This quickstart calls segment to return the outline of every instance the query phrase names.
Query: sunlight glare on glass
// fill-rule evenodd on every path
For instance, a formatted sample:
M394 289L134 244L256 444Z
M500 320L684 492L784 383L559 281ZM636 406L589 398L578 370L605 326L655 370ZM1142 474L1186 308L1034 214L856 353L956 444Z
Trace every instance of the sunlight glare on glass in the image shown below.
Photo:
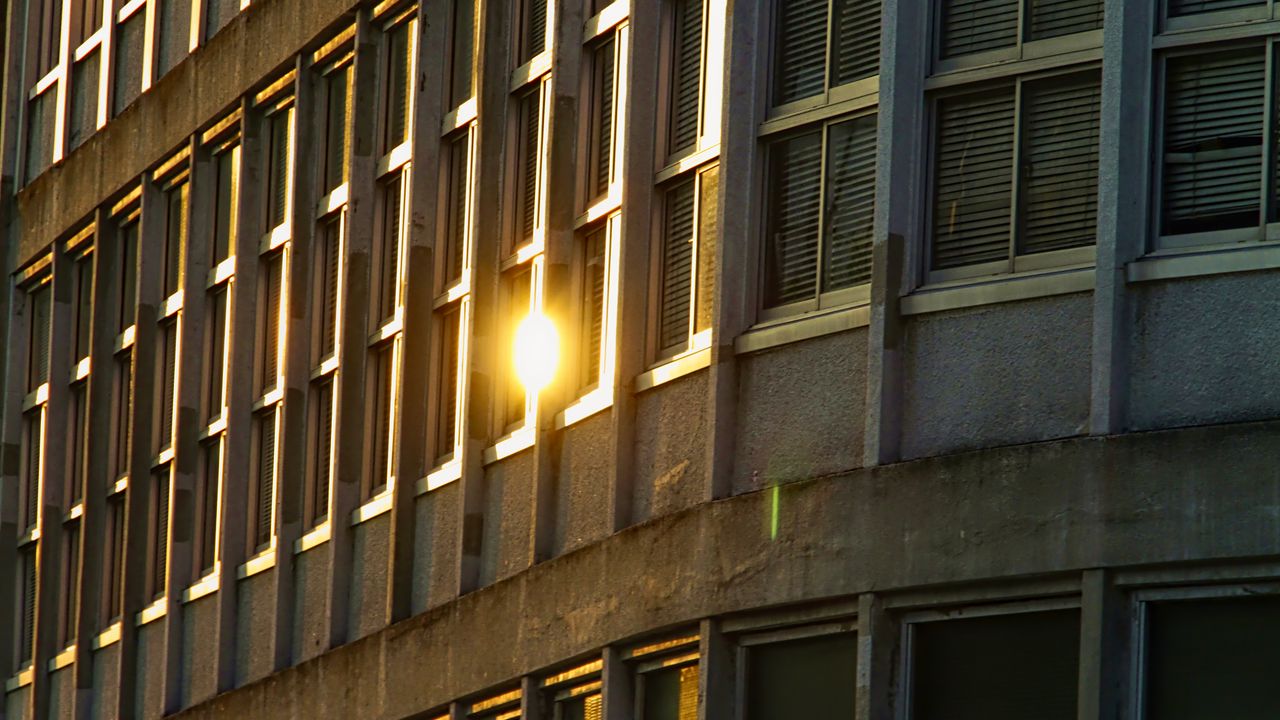
M550 383L555 373L559 357L559 339L554 324L544 315L538 312L533 312L522 321L516 330L514 346L514 359L517 375L526 389L532 392L543 388Z

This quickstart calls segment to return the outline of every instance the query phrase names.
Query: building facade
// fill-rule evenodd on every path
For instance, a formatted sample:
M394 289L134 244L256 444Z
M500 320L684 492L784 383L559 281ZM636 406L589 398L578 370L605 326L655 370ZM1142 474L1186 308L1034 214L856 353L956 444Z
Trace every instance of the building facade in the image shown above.
M12 0L5 5L0 135L4 403L0 408L0 718L224 717L605 720L1275 718L1280 710L1280 432L1279 3L1266 0ZM549 319L559 335L556 370L546 387L525 387L516 366L548 357L514 350L515 330L530 315Z

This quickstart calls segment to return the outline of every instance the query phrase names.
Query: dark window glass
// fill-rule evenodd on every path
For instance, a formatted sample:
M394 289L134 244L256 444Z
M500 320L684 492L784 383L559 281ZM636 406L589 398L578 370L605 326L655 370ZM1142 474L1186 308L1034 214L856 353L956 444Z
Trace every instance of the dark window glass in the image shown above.
M46 283L29 293L28 300L30 313L27 392L33 392L49 380L52 300L51 283Z
M408 135L411 88L410 78L412 62L410 30L412 23L405 23L392 30L388 38L387 56L387 69L386 108L384 152L388 152L408 139Z
M163 292L166 299L181 288L183 255L186 247L188 190L188 184L184 183L166 192L166 233L163 247L164 257Z
M268 209L269 229L281 226L288 218L288 198L291 174L290 161L290 129L293 111L289 109L277 113L270 118L270 146L268 158Z
M366 499L375 496L387 486L391 471L390 455L393 420L393 387L395 366L394 362L395 348L394 343L387 343L373 351L370 358L371 419L369 453L369 468L364 493Z
M211 266L215 266L229 256L235 246L238 213L239 151L237 147L221 152L216 158L217 176L217 188L214 221L214 241L212 251Z
M403 187L402 176L397 175L394 179L382 185L383 205L383 215L381 225L380 241L377 254L377 320L382 323L394 315L397 305L399 285L399 265L403 222L402 213Z
M309 479L310 521L313 526L326 520L328 513L332 455L334 401L332 377L327 377L313 383L311 396L310 439Z
M541 152L541 87L535 87L520 98L519 175L517 179L517 200L515 205L517 209L516 240L518 244L532 241L538 223L539 175Z
M448 212L446 230L446 283L450 284L460 278L463 269L468 233L468 205L470 189L470 133L466 132L449 142L448 148L449 158L446 213Z
M252 507L253 521L250 531L251 546L256 550L264 549L270 545L273 534L273 512L275 493L277 462L276 463L277 447L276 409L274 407L255 416L255 434L254 443L256 454L252 493Z
M856 638L851 632L749 647L746 687L747 720L789 720L793 718L854 718L857 651Z
M473 95L475 0L454 0L453 31L451 35L452 49L452 63L450 107L454 109Z
M695 664L665 668L642 674L642 720L695 720L698 716L698 699L699 667Z
M93 285L94 273L92 256L86 256L75 263L75 308L74 312L75 330L74 357L77 361L88 356L90 352L90 342L92 323L93 299Z
M168 547L170 508L170 470L167 465L153 474L151 502L152 509L150 538L152 544L149 559L148 597L159 598L165 595L168 564Z
M349 111L350 98L351 66L348 65L331 73L327 78L325 153L324 160L323 191L328 192L340 186L346 180L350 146Z
M584 238L582 249L582 292L580 301L581 315L580 342L581 347L580 368L580 385L584 388L593 388L598 384L601 372L605 307L606 259L606 229L600 229Z
M437 460L452 456L456 448L459 375L460 329L461 309L455 309L443 315L441 319L442 323L439 364L440 372L438 393L439 411L435 449Z
M1079 611L1061 610L920 623L913 627L912 707L914 720L1072 720L1076 718L1077 686L1079 671Z
M219 491L221 476L221 439L215 438L201 446L201 463L197 493L199 531L197 537L196 568L202 576L213 569L216 557L218 527Z
M118 255L120 263L118 270L120 279L119 292L119 312L118 331L122 332L136 321L136 287L138 251L137 247L139 227L138 223L132 223L121 230L119 238L119 250Z
M1208 720L1227 717L1236 720L1269 720L1280 716L1280 689L1275 682L1275 671L1280 665L1280 597L1230 598L1152 603L1148 605L1146 665L1146 717L1161 720Z
M674 52L671 83L672 88L669 127L668 152L674 155L694 147L697 142L702 112L703 51L704 0L676 0L674 8Z

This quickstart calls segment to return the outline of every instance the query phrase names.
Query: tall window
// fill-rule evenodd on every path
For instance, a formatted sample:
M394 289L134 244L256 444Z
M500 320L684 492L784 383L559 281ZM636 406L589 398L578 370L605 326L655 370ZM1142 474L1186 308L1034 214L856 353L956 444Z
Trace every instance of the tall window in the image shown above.
M80 521L77 519L64 523L62 554L60 566L60 603L57 628L57 647L66 648L75 641L79 602L80 548L81 544L80 533Z
M349 56L328 68L324 77L324 104L325 108L322 165L322 193L332 191L346 182L350 152L350 111L352 76L352 64Z
M199 456L196 478L196 531L193 546L195 568L201 576L213 570L216 561L220 496L223 475L221 463L225 441L226 421L227 355L228 350L230 278L211 287L207 295L204 347L205 360L203 364L205 371Z
M60 46L60 37L63 0L31 0L27 9L27 16L31 34L27 36L30 49L34 51L34 57L36 76L33 80L38 80L54 69L58 65Z
M440 229L443 252L440 257L435 305L436 345L439 349L435 370L431 410L432 437L427 437L436 466L442 466L459 459L456 452L461 436L460 408L463 389L462 370L465 366L463 334L470 309L470 277L474 198L474 170L475 122L471 121L444 139L446 151L441 170L443 219Z
M174 316L166 317L161 323L157 333L158 344L154 390L156 398L155 409L156 427L150 483L146 592L148 597L155 599L165 596L168 565L168 553L170 497L174 459L174 440L176 412L176 390L178 385L179 329L180 319L175 311Z
M168 299L181 288L183 263L187 240L188 185L185 181L179 183L165 191L165 219L166 223L163 247L162 286L164 299Z
M510 272L504 277L505 293L505 338L513 339L520 323L532 312L537 309L538 295L534 274L540 267L539 263ZM516 361L512 349L513 342L509 341L507 351L508 358L505 388L505 401L500 429L505 433L522 428L532 411L535 398L526 391L515 370Z
M668 643L661 643L653 653L643 649L635 652L635 682L639 720L694 720L698 717L700 669L695 637L685 638L686 646L667 649Z
M240 169L240 145L233 145L223 149L215 155L216 176L216 189L214 211L214 230L210 261L210 267L215 268L235 252L239 205L238 196Z
M268 232L285 225L289 222L289 212L291 207L293 127L294 109L288 105L274 111L267 119L269 137L266 160L268 192L265 203L267 215L266 228Z
M37 554L36 547L33 543L18 550L17 562L19 582L13 585L15 614L14 633L14 659L18 668L25 668L32 664L34 656L35 628L37 593Z
M383 153L389 153L409 138L410 121L412 109L416 27L416 20L400 18L395 26L387 31L385 39L383 85Z
M341 306L341 274L343 262L343 215L339 213L321 223L316 239L312 261L311 315L312 319L311 376L309 399L307 494L308 519L311 525L317 525L327 519L334 460L334 428L337 406L336 379L338 372L338 335Z
M716 79L722 64L723 38L713 30L723 24L723 8L703 0L671 0L667 33L670 39L665 119L660 131L658 200L661 214L653 251L657 285L650 345L651 359L663 360L708 346L718 235L717 219L719 172L716 152L719 141L719 84Z
M880 0L805 0L776 3L773 33L775 49L771 69L770 108L761 129L766 141L766 208L762 304L764 318L811 311L869 298L872 234L875 193L880 14ZM796 122L796 114L805 112L804 121Z
M1025 10L1012 0L954 1L941 7L939 43L935 65L935 84L946 87L934 94L930 219L929 282L1038 269L1092 261L1096 232L1097 163L1100 108L1100 75L1095 66L1078 63L1067 51L1100 46L1101 2L1073 3L1071 12L1062 12L1055 3L1029 3ZM976 67L997 59L1016 61L1039 56L1035 69L1013 62L1000 80L972 75Z
M548 22L550 13L550 0L516 0L518 16L516 44L518 64L527 63L549 48L549 33L551 29Z
M101 27L103 19L103 0L73 0L73 27L77 31L72 39L73 45L78 46L83 43Z
M41 490L44 479L44 457L51 349L52 285L48 276L31 282L25 289L27 321L27 347L25 377L26 394L23 401L21 452L19 460L18 534L20 539L17 556L19 582L14 584L14 658L19 668L30 664L34 655L35 615L39 538L36 532L41 514Z
M449 38L451 71L448 107L455 109L474 96L474 64L476 0L452 0L452 31Z
M279 471L279 430L283 404L283 392L281 364L284 345L284 299L286 287L287 248L264 253L260 261L256 343L254 409L252 421L252 468L249 487L251 496L247 503L250 518L248 546L257 552L273 547L277 486Z
M115 235L115 254L116 270L112 279L113 314L116 319L112 364L109 449L108 454L107 519L106 540L102 549L102 603L100 609L100 627L105 627L121 616L124 563L125 512L129 481L132 435L133 387L133 361L137 296L137 272L139 229L137 208L122 216L120 228Z
M586 665L571 669L543 680L542 685L550 705L549 716L561 720L603 720L603 705L602 684L599 674L601 664L598 660Z

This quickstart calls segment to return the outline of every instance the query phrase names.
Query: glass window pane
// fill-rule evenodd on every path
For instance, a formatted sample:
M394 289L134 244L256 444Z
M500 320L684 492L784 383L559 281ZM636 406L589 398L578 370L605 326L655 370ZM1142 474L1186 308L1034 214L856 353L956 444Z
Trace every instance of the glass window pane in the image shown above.
M746 692L747 720L788 720L800 718L853 720L855 716L857 645L856 636L850 632L754 646L748 649Z

